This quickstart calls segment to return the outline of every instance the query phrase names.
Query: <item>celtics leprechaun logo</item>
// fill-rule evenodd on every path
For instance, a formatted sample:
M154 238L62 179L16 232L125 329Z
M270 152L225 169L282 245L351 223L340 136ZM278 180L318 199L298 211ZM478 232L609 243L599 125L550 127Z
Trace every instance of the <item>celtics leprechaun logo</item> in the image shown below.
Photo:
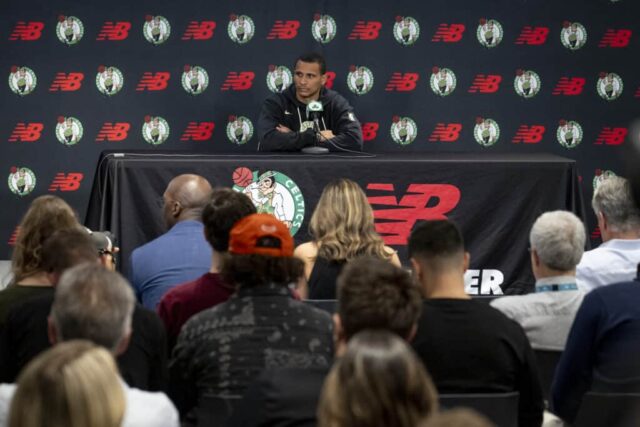
M574 22L564 21L560 36L562 45L567 48L571 50L577 50L581 48L586 43L587 37L587 32L584 26L578 22Z
M420 28L418 22L414 18L407 16L408 17L397 16L395 20L396 21L393 28L393 32L395 40L402 45L407 46L413 45L417 40L419 36L420 32Z
M432 74L430 80L430 86L432 90L435 94L443 97L449 95L455 89L456 85L456 79L455 75L452 70L446 68L432 67Z
M569 120L570 121L562 119L559 123L556 134L557 138L559 144L566 148L574 148L579 145L583 138L583 132L582 128L578 122Z
M165 42L169 38L171 31L171 27L169 21L162 16L158 15L154 16L148 14L145 18L145 23L143 27L143 35L147 41L155 45L159 45Z
M83 36L84 32L83 24L77 17L60 15L58 18L58 23L56 27L56 35L60 41L67 45L74 45L80 41Z
M9 86L13 93L23 96L31 93L36 88L37 80L35 73L30 68L23 66L12 66L8 81Z
M226 131L227 136L230 142L240 145L247 143L253 135L253 126L250 120L243 116L230 116Z
M228 34L231 40L239 44L243 44L249 42L252 38L255 32L255 27L253 21L249 16L232 14L227 28Z
M353 65L350 67L350 71L347 76L347 85L350 90L355 94L360 95L364 95L370 91L374 83L374 78L372 73L367 67L361 66L357 66Z
M19 196L25 196L32 192L36 184L36 176L29 168L23 167L14 167L11 168L8 180L8 186L11 192Z
M324 44L328 43L333 40L336 34L337 30L336 22L330 15L322 14L315 14L311 30L313 38L318 42Z
M495 144L499 138L500 134L500 130L497 122L489 118L477 117L476 120L476 124L473 131L474 137L477 143L481 145L486 147L491 146Z
M392 120L392 125L390 130L391 136L393 141L401 145L407 145L412 143L415 139L417 135L417 126L415 122L409 117L394 116Z
M514 88L517 94L525 98L530 98L535 96L539 91L541 87L541 81L538 75L534 71L530 70L526 70L518 69L516 72L516 76L514 80Z
M55 129L55 134L59 142L65 145L69 146L77 144L83 136L83 127L80 121L74 117L70 117L58 116L58 122Z
M200 94L208 87L209 79L208 74L205 69L199 66L185 65L181 80L182 86L187 93L194 95Z
M159 145L165 142L169 135L170 129L168 122L161 117L146 115L142 129L142 135L146 142L152 145Z
M115 67L101 65L98 69L98 73L96 76L96 86L101 93L105 95L110 96L117 94L122 89L124 82L123 74Z
M479 20L479 24L477 28L476 35L478 40L481 45L488 48L492 48L498 45L501 41L503 37L503 30L501 25L496 19L490 19L482 18Z
M597 82L597 91L600 96L604 99L610 101L617 99L621 94L623 90L624 85L622 80L619 75L615 73L607 72L602 72L599 74L599 78Z
M280 93L286 89L290 86L293 80L291 71L285 66L281 65L278 66L274 65L269 65L269 71L266 77L267 86L271 92L276 93Z

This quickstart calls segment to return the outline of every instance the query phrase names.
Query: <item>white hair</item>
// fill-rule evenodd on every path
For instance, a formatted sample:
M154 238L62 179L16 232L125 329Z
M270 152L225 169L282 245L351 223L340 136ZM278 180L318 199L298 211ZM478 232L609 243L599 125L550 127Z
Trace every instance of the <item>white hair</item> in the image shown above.
M530 232L529 238L531 247L538 255L542 264L554 270L563 271L573 270L580 261L583 254L586 237L585 228L582 222L577 216L570 212L558 210L542 214L535 222Z
M593 210L597 214L602 213L606 218L608 224L613 231L620 232L626 232L640 229L640 211L637 206L632 195L631 186L628 180L624 178L616 176L612 176L603 180L594 192L592 203Z

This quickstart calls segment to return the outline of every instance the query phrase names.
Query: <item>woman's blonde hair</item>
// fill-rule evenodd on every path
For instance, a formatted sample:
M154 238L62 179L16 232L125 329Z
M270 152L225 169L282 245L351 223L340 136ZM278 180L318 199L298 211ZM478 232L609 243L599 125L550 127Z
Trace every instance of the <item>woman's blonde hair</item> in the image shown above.
M73 210L66 202L57 196L45 195L34 199L19 225L19 229L12 257L12 270L14 277L12 283L18 283L27 277L42 271L41 249L44 241L56 231L64 229L79 227L79 223Z
M318 256L331 260L351 260L359 256L368 255L388 259L393 255L385 249L384 241L375 230L373 212L368 202L365 194L358 184L348 179L339 179L328 184L324 189L310 220L309 229L310 234L318 246Z
M437 391L423 365L408 345L396 335L387 331L368 331L359 332L350 340L345 355L335 363L324 384L318 408L319 427L415 427L419 421L437 411L438 407Z
M126 407L123 387L113 357L107 350L88 341L73 340L58 344L35 358L19 376L16 391L10 406L8 427L120 427Z

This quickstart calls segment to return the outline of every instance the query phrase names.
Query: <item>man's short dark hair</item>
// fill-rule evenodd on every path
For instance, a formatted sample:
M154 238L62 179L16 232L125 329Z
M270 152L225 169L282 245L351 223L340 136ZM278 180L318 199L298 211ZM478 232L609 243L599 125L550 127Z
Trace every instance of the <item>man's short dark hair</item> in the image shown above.
M256 209L250 198L244 194L228 188L216 188L212 192L210 201L206 205L203 210L202 217L202 221L204 225L206 239L215 251L220 252L226 252L228 249L229 233L232 227L237 221L246 216L251 214L256 213Z
M408 253L410 258L414 258L433 259L433 258L446 259L464 253L464 243L462 235L456 224L448 220L435 220L431 221L423 221L416 226L409 237L408 246Z
M88 232L82 228L69 229L59 230L53 233L45 242L42 247L41 252L42 267L46 272L53 273L61 273L65 270L71 267L84 262L97 262L99 254Z
M324 56L322 54L315 52L309 52L301 55L297 58L294 64L294 69L298 62L299 61L307 63L315 63L319 64L320 68L320 74L326 74L326 64Z
M360 331L366 329L381 329L390 331L395 333L404 339L408 339L412 329L417 322L422 310L422 299L417 285L406 271L394 265L387 261L372 257L362 257L349 262L343 270L338 279L338 311L345 336L347 340Z
M225 282L233 285L239 288L247 288L272 284L286 286L290 284L295 284L304 274L304 264L302 260L294 257L280 257L252 254L246 255L228 254L223 258L221 274Z

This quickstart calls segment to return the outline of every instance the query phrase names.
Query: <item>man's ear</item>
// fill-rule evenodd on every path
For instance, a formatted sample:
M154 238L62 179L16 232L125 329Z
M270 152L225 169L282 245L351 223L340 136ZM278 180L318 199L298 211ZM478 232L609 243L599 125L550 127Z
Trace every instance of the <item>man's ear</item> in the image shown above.
M420 277L422 273L422 267L418 261L414 258L412 258L414 257L410 258L411 265L414 273L414 276L419 280Z
M174 218L178 218L180 214L183 209L181 204L178 202L174 202L176 201L172 202L171 213Z
M54 322L52 317L48 315L47 322L47 329L48 337L49 341L52 346L56 344L58 341L57 333L57 329Z
M326 84L327 78L328 77L326 73L321 75L321 84L324 86Z
M334 326L334 338L336 342L341 340L345 342L344 330L342 326L342 322L340 317L338 313L334 313L332 317Z
M129 329L129 330L122 338L118 344L118 345L115 351L115 355L118 356L124 353L127 349L129 345L132 333L131 329Z
M464 254L464 261L463 266L465 273L468 269L470 264L470 253L465 251Z
M531 251L531 258L532 262L536 267L540 267L541 263L540 262L540 258L536 250L532 248Z

